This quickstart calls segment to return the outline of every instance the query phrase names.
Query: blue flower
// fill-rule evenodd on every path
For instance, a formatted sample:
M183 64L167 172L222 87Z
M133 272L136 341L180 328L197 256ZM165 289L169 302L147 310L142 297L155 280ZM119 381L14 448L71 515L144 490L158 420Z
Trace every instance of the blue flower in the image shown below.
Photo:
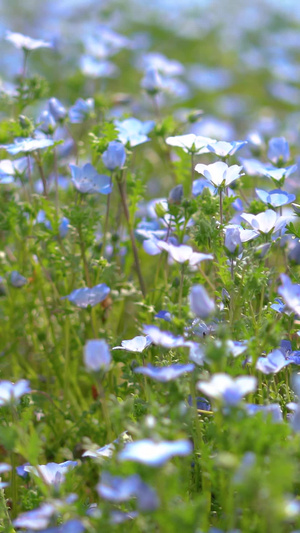
M214 257L210 254L206 254L195 252L193 251L192 247L183 244L176 246L165 241L157 240L156 245L159 249L164 250L168 252L170 258L174 261L182 264L188 262L190 267L194 267L202 261L205 260L212 260Z
M240 232L238 228L226 228L225 233L225 240L224 244L226 249L227 249L230 254L239 254L241 251L242 245L241 241Z
M252 376L242 376L234 379L226 374L220 373L218 374L214 374L209 382L200 381L196 384L198 389L209 397L221 401L230 406L234 406L238 404L246 394L256 391L257 382L256 378Z
M38 119L38 129L45 133L46 134L52 134L56 126L56 122L52 114L48 110L44 110L40 115Z
M116 120L115 125L118 132L118 138L125 146L128 142L131 147L133 147L146 142L150 140L148 134L153 128L155 124L155 121L150 121L142 122L137 119L132 117L122 121Z
M14 143L7 145L1 145L0 148L2 148L12 155L18 154L22 152L27 153L52 146L55 142L53 140L44 138L40 139L26 138L19 138L15 139Z
M148 439L143 439L145 440L136 441L125 445L124 449L120 452L118 456L121 461L133 461L155 467L159 467L175 456L185 456L191 454L193 450L193 446L189 440L165 441L158 442Z
M60 219L59 230L59 234L61 238L65 238L69 230L70 224L70 222L68 218L66 217L62 217L61 221Z
M174 336L171 332L166 331L162 331L156 326L148 325L150 326L144 326L143 330L145 334L149 336L153 344L159 345L165 348L169 349L182 346L187 346L186 342L182 336L178 337Z
M248 402L245 406L246 410L249 415L254 415L258 412L262 412L266 414L267 415L271 415L273 420L273 422L280 422L283 420L281 408L279 404L277 403L266 405L252 404L248 404Z
M165 142L170 146L182 148L186 153L198 155L210 152L207 147L209 144L212 145L218 142L211 138L191 133L182 135L167 137Z
M84 351L84 360L86 367L90 370L96 371L103 370L108 370L111 362L111 356L109 347L105 340L90 340L85 344Z
M72 181L78 191L82 193L99 193L107 195L111 193L112 189L111 181L110 177L106 175L102 175L98 174L95 168L89 163L87 163L81 168L77 166L70 164L70 167L72 175Z
M8 381L4 380L0 382L0 405L6 405L4 404L14 403L19 400L22 396L31 392L28 380L21 380L15 383Z
M260 233L267 234L272 232L276 232L282 229L291 218L285 217L278 217L276 211L269 209L256 215L248 213L243 213L240 215L242 219L252 226L253 229L257 237ZM244 243L243 239L241 233L241 238Z
M123 167L125 163L126 159L126 152L124 147L122 143L118 141L111 141L108 145L107 149L102 156L102 160L106 168L112 171L118 168L119 169Z
M93 113L94 109L94 100L93 98L89 98L86 100L81 99L83 98L78 98L75 103L69 110L69 118L71 123L81 123L85 120Z
M157 69L152 67L149 67L146 71L145 75L141 82L141 87L145 89L150 95L155 95L159 92L164 89L164 84L162 79Z
M228 142L222 141L218 141L211 144L207 145L207 150L210 152L214 153L220 157L225 157L234 155L237 151L244 147L247 143L247 141L236 141Z
M102 77L107 78L112 78L116 77L119 71L118 67L110 61L97 59L88 55L83 55L80 59L80 68L83 74L92 78L98 78Z
M13 161L7 159L0 161L0 184L8 184L14 182L14 178L21 174L21 175L26 171L28 162L26 157L22 157Z
M300 314L300 284L293 284L288 276L284 274L281 274L282 285L278 288L278 292L283 299L288 308L292 310L295 314Z
M266 204L270 204L274 208L283 206L295 201L296 197L294 194L285 192L280 189L276 189L271 191L265 191L260 189L256 189L256 193L260 200Z
M48 108L50 113L56 121L62 121L66 118L67 114L67 110L66 109L63 105L57 98L53 97L48 100Z
M112 349L115 350L125 350L131 352L142 353L150 344L151 346L151 338L148 336L137 336L133 338L133 339L121 341L121 346L117 346Z
M35 50L39 48L52 48L52 43L42 40L37 40L19 33L7 31L6 34L5 39L13 44L16 48L21 49L28 51Z
M209 182L204 178L200 178L193 181L192 190L192 195L196 197L203 193L204 189L207 188L213 196L217 194L217 188L216 188Z
M161 319L166 321L169 322L171 321L171 315L169 311L164 310L160 310L154 317L155 318Z
M45 465L38 465L37 467L31 466L25 466L24 470L42 479L46 485L53 485L57 486L64 482L66 473L70 470L77 466L77 461L66 461L62 463L56 463L52 462Z
M27 278L26 278L16 271L12 271L11 274L10 279L11 285L15 287L16 288L20 288L27 284L28 282Z
M297 165L293 165L285 168L273 168L269 167L263 168L260 170L260 174L261 174L272 179L273 181L278 182L283 182L285 178L289 177L292 174L297 171L298 168Z
M55 508L53 504L48 503L44 503L38 508L21 514L13 521L13 525L18 528L23 528L35 530L41 530L47 527L50 521L50 519L55 513Z
M269 142L268 149L268 157L273 163L278 164L279 162L283 162L284 163L289 160L290 156L289 146L287 140L283 137L279 137L277 138L271 138Z
M68 295L61 299L68 299L72 303L78 307L82 308L86 308L89 306L94 306L100 303L105 300L109 293L110 289L107 285L103 283L98 285L91 288L83 288L77 289L73 291Z
M241 172L243 167L236 165L229 166L225 163L221 161L216 162L208 165L202 164L197 164L195 167L196 172L202 174L214 187L218 188L223 187L221 188L227 187L234 181L243 175Z
M291 361L286 359L281 350L277 349L268 354L266 357L262 357L258 358L256 365L256 369L259 370L265 374L275 373L279 372L283 368L291 363Z
M195 369L194 364L188 364L184 365L180 364L174 364L169 366L161 367L156 367L150 364L146 365L148 366L142 367L136 367L133 372L145 375L151 378L160 382L166 382L174 380L178 377L187 372L191 372Z
M214 312L215 308L214 302L209 296L205 288L201 285L196 285L191 288L189 299L191 310L197 317L203 318L207 318L210 314Z
M115 502L122 502L127 501L136 496L138 508L142 511L153 511L158 508L159 502L155 490L150 487L145 483L142 480L138 474L134 474L126 478L123 478L119 476L113 476L107 472L104 472L98 485L97 486L97 492L103 499Z

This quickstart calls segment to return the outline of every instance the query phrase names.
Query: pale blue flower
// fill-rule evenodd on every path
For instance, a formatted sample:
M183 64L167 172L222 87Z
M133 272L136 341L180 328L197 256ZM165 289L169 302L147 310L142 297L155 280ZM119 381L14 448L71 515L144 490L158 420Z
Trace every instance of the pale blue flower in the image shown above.
M205 354L201 345L195 342L190 341L189 344L189 359L194 363L200 366L202 366L204 362Z
M198 264L204 260L211 260L215 257L210 254L206 254L194 252L191 246L186 245L182 245L176 246L165 241L157 241L156 245L159 249L164 250L168 252L170 258L174 261L182 264L188 262L190 267L194 267Z
M300 314L300 284L293 284L288 276L284 274L281 274L282 285L278 288L278 292L283 299L288 308L292 310L295 314Z
M179 364L175 364L168 366L160 367L156 367L150 364L146 365L148 366L134 368L134 372L137 373L142 374L160 382L166 382L171 381L176 379L183 374L187 372L192 372L194 369L194 364L184 364L186 365Z
M206 395L211 398L218 400L220 400L226 404L232 406L239 404L243 397L247 394L255 391L257 386L257 381L255 377L251 376L242 376L235 379L226 374L220 373L212 376L211 380L207 382L201 381L197 382L197 388Z
M166 56L161 53L157 52L150 52L143 55L142 60L142 65L145 69L150 68L154 68L164 75L169 76L176 76L184 74L185 69L183 65L179 61L172 59L167 58Z
M160 310L154 317L155 318L161 319L166 321L169 322L171 321L171 313L168 311L164 310Z
M276 189L271 191L265 191L260 189L256 189L256 193L260 200L266 204L270 204L274 208L280 207L288 204L295 201L296 197L294 194L285 192L280 189Z
M52 134L56 126L56 122L53 116L50 112L49 110L44 110L40 115L38 119L38 129L42 131L43 133L48 134Z
M99 175L97 171L89 162L81 168L77 166L70 164L70 167L72 175L72 181L76 189L83 194L88 193L92 194L95 193L105 194L106 195L111 193L112 189L111 181L110 177L106 175Z
M66 473L72 469L77 465L77 461L69 461L71 460L60 463L56 463L52 462L45 465L38 465L38 467L33 466L29 465L24 467L25 471L26 471L40 478L48 485L53 485L57 486L64 482Z
M118 75L119 71L118 67L114 63L110 61L104 60L99 60L95 58L88 55L83 55L80 59L80 68L83 74L89 77L94 78L114 78Z
M271 232L276 232L280 230L285 226L288 221L291 221L292 217L286 217L280 216L279 218L277 214L274 210L269 209L256 215L251 214L247 213L243 213L240 215L242 219L252 226L253 230L259 235L260 233L267 234Z
M55 143L52 139L40 138L42 139L24 138L15 139L14 143L7 145L1 145L0 148L2 148L12 155L20 154L21 152L28 153L38 150L50 147Z
M161 466L166 462L175 456L185 456L191 454L193 450L192 443L188 440L167 441L155 442L149 439L146 439L138 441L127 444L118 456L121 461L132 461L155 467Z
M75 103L69 110L69 118L71 123L81 123L85 120L93 113L94 109L94 100L93 98L89 98L85 100L81 98L78 98Z
M203 193L204 189L207 188L213 196L217 194L217 188L215 187L209 182L204 178L200 178L195 180L194 179L192 186L192 195L196 197Z
M195 154L200 155L198 154L208 153L209 149L206 147L210 144L211 145L218 142L211 138L191 133L192 134L187 134L168 137L166 139L166 143L170 146L182 148L186 153Z
M52 43L42 40L34 39L28 36L26 36L20 33L15 32L7 31L5 37L5 39L13 44L16 48L25 50L30 51L35 50L39 48L52 48Z
M65 119L67 115L67 111L65 107L63 105L57 98L53 97L48 100L48 108L50 113L56 121L61 121Z
M141 87L146 90L149 94L154 95L155 95L160 91L164 89L164 84L162 79L157 69L152 67L149 67L146 71L145 75L142 80L141 83Z
M73 291L68 295L61 299L68 299L72 303L78 307L85 308L89 306L94 306L100 303L105 300L109 293L111 289L104 283L98 285L91 288L83 288L77 289Z
M208 317L212 313L214 312L215 308L215 304L213 300L209 296L205 288L201 285L196 285L191 288L189 297L189 301L191 310L196 316L204 319Z
M97 492L103 499L115 502L125 502L136 496L137 500L137 506L142 511L153 511L158 507L159 503L156 491L143 482L138 474L134 474L126 478L123 478L119 476L113 476L107 472L104 472L98 485L97 486Z
M268 169L272 171L274 168L269 164L267 165L256 159L252 158L247 159L245 158L239 158L239 161L242 165L245 172L248 176L254 176L261 175Z
M166 331L162 331L156 326L148 325L150 326L144 326L143 330L146 335L149 336L153 344L162 346L162 347L170 349L173 348L187 345L183 337L179 336L179 337L174 336L171 332Z
M15 383L9 381L3 380L0 383L0 405L3 405L16 402L24 395L30 393L31 391L28 380L21 380Z
M277 182L281 182L292 174L297 171L298 168L296 164L285 168L269 168L271 167L262 168L260 172L263 175L272 179Z
M66 217L62 217L61 221L60 219L59 230L59 234L61 238L65 238L69 230L70 226L70 222L68 218Z
M12 271L11 273L10 280L11 285L15 287L16 288L20 288L27 284L28 282L27 278L26 278L16 271Z
M211 144L210 143L207 147L208 151L213 153L219 156L220 157L225 157L234 155L237 151L244 147L247 143L247 141L236 141L228 142L222 141L218 141Z
M23 174L27 168L28 162L26 157L23 157L12 161L7 159L0 161L0 184L8 184L14 182L14 178L21 174Z
M105 340L90 340L86 342L84 349L84 361L87 368L88 369L93 371L108 370L111 362L111 356L109 347Z
M237 341L227 340L226 343L228 349L230 353L233 357L237 357L246 351L247 347L247 341Z
M150 344L151 346L151 338L148 336L137 336L133 338L133 339L121 341L121 346L117 346L112 349L115 350L123 350L131 352L142 353Z
M290 156L289 146L287 140L283 137L279 137L277 138L271 138L268 145L268 157L273 163L277 164L280 162L286 163L289 160Z
M18 528L22 528L34 530L44 530L48 525L52 516L55 514L55 508L53 504L47 503L43 503L39 508L20 514L13 522L14 527Z
M245 405L247 413L252 416L253 415L254 415L258 412L262 412L266 415L271 415L273 422L280 422L283 420L281 407L278 403L274 403L274 404L263 405L255 404L247 404Z
M226 228L225 233L225 240L224 244L226 249L230 252L230 254L240 253L241 251L242 245L241 241L240 232L238 228Z
M129 143L131 147L134 147L145 142L149 141L148 133L154 128L155 122L151 121L142 122L137 119L132 117L122 121L116 120L115 125L118 132L118 138L124 145Z
M265 357L259 357L256 364L256 369L259 370L265 374L277 373L278 372L291 363L291 361L286 359L281 350L277 349L270 353Z
M102 160L106 168L111 171L122 168L124 166L126 159L126 152L124 147L122 143L118 141L111 141L108 145L107 149L102 155Z
M214 163L208 165L202 164L198 164L195 166L195 170L202 175L211 183L217 188L223 187L221 188L227 187L234 181L243 175L241 172L243 167L236 165L229 166L225 163L221 161L218 161Z

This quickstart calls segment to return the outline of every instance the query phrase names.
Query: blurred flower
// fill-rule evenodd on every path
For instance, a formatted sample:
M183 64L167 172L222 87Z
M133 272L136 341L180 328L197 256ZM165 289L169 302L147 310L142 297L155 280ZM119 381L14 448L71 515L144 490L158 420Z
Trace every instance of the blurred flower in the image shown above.
M286 163L289 160L290 156L289 146L287 140L283 137L279 137L277 138L271 138L268 145L268 157L273 163L277 164L280 162Z
M29 137L27 138L21 138L15 139L14 143L7 145L0 145L0 148L2 148L12 155L15 155L21 152L27 153L52 146L55 142L53 140L44 138L40 139L34 139Z
M98 193L107 195L111 193L112 189L111 181L110 177L106 175L102 175L98 174L96 170L90 163L86 163L82 168L70 164L70 167L72 175L72 181L78 191L84 194L87 193L93 194L94 193Z
M214 255L209 254L205 254L194 252L190 246L184 245L175 246L164 241L158 240L156 244L159 249L167 251L171 259L179 263L183 263L188 262L189 266L193 267L200 263L201 261L206 260L212 260Z
M124 145L128 143L133 147L143 143L149 141L148 133L152 130L155 124L154 121L150 121L142 122L137 119L132 117L122 121L116 120L115 123L116 128L119 133L118 138Z
M156 493L153 489L143 482L138 474L134 474L126 478L124 478L117 476L113 476L107 472L104 472L98 485L97 486L97 492L103 499L115 502L122 502L130 500L132 497L136 497L138 508L143 511L153 511L158 507L159 503Z
M15 383L8 381L2 380L4 381L0 381L0 405L4 405L13 402L15 402L24 395L30 393L31 391L28 380L21 380Z
M296 197L294 194L291 194L281 190L282 189L277 189L270 191L265 191L260 189L256 189L256 193L260 200L266 204L270 204L274 208L283 206L295 201Z
M225 240L224 244L226 249L232 254L239 253L241 252L242 245L240 236L240 232L238 228L226 228L225 235Z
M150 326L144 326L143 330L146 335L149 336L153 344L161 346L168 349L187 345L183 337L179 336L179 337L174 336L171 332L166 331L162 331L156 326L148 325Z
M291 361L287 360L283 354L281 350L277 349L268 354L266 357L259 357L256 364L256 369L259 370L265 374L275 373L279 372L283 368L291 363Z
M61 299L67 299L78 307L85 308L89 306L94 306L100 303L105 300L109 293L110 289L105 283L97 285L91 288L83 288L77 289L73 291L68 295Z
M253 415L254 415L258 412L262 412L266 414L267 415L271 415L273 422L280 422L283 420L281 408L279 404L278 403L274 403L274 404L263 405L255 404L246 404L245 406L248 414L252 416Z
M7 159L3 159L0 163L0 184L6 184L14 182L14 178L21 174L23 174L27 168L28 162L26 157L22 157L13 161Z
M44 110L40 115L38 119L38 129L42 131L42 132L46 134L50 134L54 131L56 124L55 120L52 114L48 110Z
M219 400L230 406L234 406L238 404L246 394L256 391L257 382L256 378L252 376L242 376L234 379L230 376L226 374L221 373L219 374L214 374L209 382L200 381L196 384L198 389L209 397Z
M5 37L6 40L11 42L15 47L19 49L23 49L27 51L31 51L40 48L52 48L52 44L46 41L34 39L28 36L22 35L24 34L8 31L7 30Z
M69 118L71 123L81 123L85 120L93 113L94 109L94 100L93 98L89 98L85 100L84 101L82 98L78 98L75 103L69 110Z
M166 441L156 442L149 439L146 439L126 444L123 450L119 454L118 456L121 461L135 461L147 465L157 467L161 466L170 459L175 456L185 456L192 453L193 447L189 440Z
M282 285L278 288L278 292L282 297L288 308L292 310L295 314L300 314L300 284L293 284L288 276L284 274L281 274Z
M86 342L84 349L84 361L87 368L94 371L104 370L108 370L111 362L111 356L109 347L105 340L90 340Z
M62 217L61 221L60 219L59 230L59 234L61 238L65 238L69 230L70 224L70 222L68 218L66 217Z
M161 319L166 321L169 322L171 321L171 315L169 311L164 310L160 310L154 317L155 318Z
M156 68L150 67L146 70L146 71L145 75L141 82L141 87L147 91L150 95L155 95L164 88L164 84L162 79Z
M189 297L190 307L192 312L198 317L203 318L207 318L210 314L214 312L215 308L215 304L213 300L209 296L205 288L201 285L196 285L191 288Z
M180 364L175 364L168 366L160 367L156 367L150 364L146 365L148 366L134 368L134 372L137 373L142 374L160 382L166 382L177 379L178 377L187 372L191 372L195 369L193 364L188 364L184 365Z
M53 514L55 514L55 506L49 503L43 503L39 508L20 514L13 522L14 527L19 528L24 528L34 530L41 530L47 527Z
M176 186L170 191L168 198L168 203L172 205L180 205L183 197L183 185L180 184Z
M151 343L151 338L148 336L137 336L133 338L133 339L121 341L121 346L117 346L112 349L114 350L118 349L121 350L125 350L131 352L142 353Z
M217 188L223 187L222 188L226 187L241 176L242 167L237 165L229 166L225 163L220 161L215 162L215 163L207 165L201 164L197 164L194 169L199 173L204 175L205 178Z
M66 473L77 465L77 461L66 461L59 464L51 462L45 465L31 466L24 466L25 471L29 472L43 480L47 485L55 485L57 486L64 482Z
M28 282L27 278L26 278L16 271L12 271L11 274L10 279L11 285L15 287L16 288L20 288L27 284Z
M261 174L272 179L276 182L280 182L284 181L284 179L288 177L293 173L297 171L297 165L293 165L285 168L271 168L269 167L261 168L260 173Z
M124 147L122 143L118 141L111 141L108 145L107 150L103 153L102 158L103 164L104 162L105 167L111 171L122 168L124 166L126 159L126 152Z
M50 113L56 121L61 121L65 119L67 115L67 111L65 107L63 105L57 98L53 97L48 100L48 108Z
M118 75L119 71L118 67L114 63L110 61L104 60L100 60L88 55L84 55L80 57L80 69L84 75L93 78L114 78Z

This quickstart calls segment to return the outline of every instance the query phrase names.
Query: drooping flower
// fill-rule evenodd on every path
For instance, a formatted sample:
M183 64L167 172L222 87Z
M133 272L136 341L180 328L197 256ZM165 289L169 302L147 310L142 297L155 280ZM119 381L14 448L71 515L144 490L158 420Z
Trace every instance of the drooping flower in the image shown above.
M86 342L84 349L84 361L87 369L94 371L104 370L108 370L111 362L111 356L109 347L105 340L90 340Z
M118 138L125 146L128 142L131 147L134 147L145 142L149 141L148 133L154 128L155 122L151 121L142 122L135 118L131 117L122 121L116 120L115 125L118 132Z
M275 208L283 206L295 201L296 197L294 194L285 192L280 189L276 189L271 191L265 191L260 189L256 189L256 193L259 198L263 203L268 204Z
M256 378L252 376L243 376L233 379L230 375L222 373L212 375L211 380L207 382L199 381L197 385L198 389L209 397L221 401L230 406L234 406L238 404L246 394L256 391L257 382Z
M122 168L124 166L126 159L126 152L124 147L122 143L118 141L111 141L108 145L107 149L102 156L102 160L106 168L111 171Z
M193 447L190 441L188 440L167 441L155 442L149 439L146 439L138 441L127 444L118 456L120 461L133 461L155 467L161 466L170 459L176 456L185 456L192 453Z
M74 105L70 107L69 112L69 119L71 123L77 123L77 124L81 123L85 120L93 113L94 109L94 100L93 98L89 98L85 100L81 98L77 99Z
M57 98L53 97L48 100L48 107L49 111L53 117L56 121L62 121L66 118L67 114L67 111L63 104L57 99Z
M209 296L205 288L201 285L194 285L191 289L189 297L190 306L191 310L196 316L204 319L208 317L212 313L214 312L215 308L215 304L213 300Z
M221 161L216 162L208 165L202 164L198 164L195 166L195 170L202 175L211 183L217 188L223 188L227 187L234 181L244 174L241 174L243 167L236 165L229 166L225 163Z
M59 485L64 482L66 473L70 470L77 466L77 461L66 461L62 463L56 463L52 462L45 465L39 465L36 467L30 465L24 467L24 470L40 478L48 485Z
M52 43L42 40L34 39L28 36L26 36L20 33L15 32L7 31L5 37L6 40L12 43L15 47L19 49L23 49L27 51L31 51L40 48L52 48Z
M137 336L132 339L128 340L122 340L121 342L121 346L117 346L113 348L113 350L117 350L115 349L138 353L142 353L151 343L152 342L150 337L148 336Z
M84 194L87 193L93 194L94 193L98 193L107 195L111 193L112 189L111 181L110 177L106 175L102 175L98 174L96 169L89 163L87 163L81 168L77 166L70 164L70 167L72 175L72 181L78 191Z
M259 370L265 374L277 373L278 372L291 363L291 361L286 359L281 350L278 349L271 352L265 357L259 357L256 364L256 369Z
M7 145L1 145L0 148L2 148L12 155L16 155L22 152L27 153L42 149L47 148L53 145L54 141L51 139L42 138L40 139L34 139L29 137L27 138L21 138L15 139L14 143Z
M102 302L108 295L111 289L104 283L98 285L91 288L83 288L77 289L73 291L68 295L61 299L68 299L72 303L78 307L85 308L89 306L94 306Z
M134 368L134 372L137 373L142 374L160 382L166 382L174 380L178 377L187 372L192 372L194 369L194 364L188 364L184 365L180 364L175 364L168 366L160 367L156 367L150 364L146 365L148 366Z
M16 402L24 395L30 393L31 391L28 380L21 380L15 383L8 381L4 380L0 382L0 405L3 405Z

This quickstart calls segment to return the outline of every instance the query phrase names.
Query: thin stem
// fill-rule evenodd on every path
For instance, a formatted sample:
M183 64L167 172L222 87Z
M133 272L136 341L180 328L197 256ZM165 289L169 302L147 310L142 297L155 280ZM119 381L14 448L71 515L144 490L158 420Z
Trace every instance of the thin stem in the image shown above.
M66 317L64 330L65 328L65 354L64 375L64 407L66 407L68 401L69 391L69 384L70 370L69 366L70 360L70 323L68 315Z
M39 171L43 185L43 193L46 198L48 195L47 186L47 182L42 165L40 156L38 152L36 152L35 158Z
M83 264L85 276L85 280L88 287L91 287L91 281L86 257L86 253L85 246L82 234L81 224L79 224L78 227L79 244L80 246L81 256Z
M131 241L132 249L134 257L135 265L137 273L142 294L145 299L146 296L146 289L145 284L141 270L137 248L133 229L130 218L126 194L125 181L118 181L118 186L120 194L123 209L126 220Z
M195 171L194 156L194 152L191 152L191 172L192 186L191 191L192 193L193 184L194 178L195 180Z
M179 299L178 303L179 309L179 318L181 318L182 306L183 291L184 277L185 263L183 263L181 269L180 285L179 290Z
M54 166L55 184L55 202L56 214L58 217L59 198L58 179L57 157L57 154L55 146L53 150L54 162Z
M107 240L108 226L110 210L110 207L111 193L107 195L107 199L106 210L104 226L103 233L102 252L104 256L105 253L106 241ZM111 186L113 177L113 173L112 171L110 178L110 188Z
M21 75L22 81L26 78L26 73L27 61L29 54L29 50L24 49L23 52L23 60L22 71Z
M233 282L234 278L234 262L232 257L230 261L230 267L231 279Z
M220 187L219 191L219 195L220 209L220 223L223 224L223 203L222 190Z
M30 193L33 194L34 192L34 186L32 178L31 165L30 157L31 156L27 155L27 167L28 177L30 189Z

